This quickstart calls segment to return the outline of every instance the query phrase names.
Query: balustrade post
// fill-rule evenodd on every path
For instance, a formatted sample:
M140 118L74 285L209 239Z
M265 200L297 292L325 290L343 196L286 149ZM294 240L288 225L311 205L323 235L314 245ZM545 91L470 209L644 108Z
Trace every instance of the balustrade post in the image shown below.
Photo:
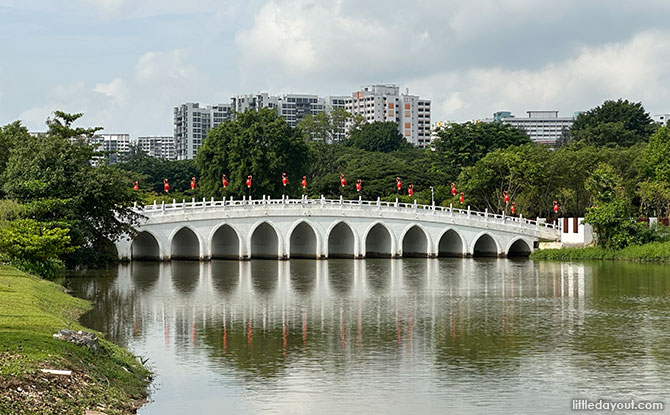
M362 196L359 195L359 205L362 205Z
M339 201L341 206L343 203L343 195L340 195L340 199Z
M192 197L192 202L191 200L192 206L193 207L195 207L195 199L196 198Z
M173 198L173 203L172 201L173 208L176 208L176 199Z
M137 202L134 202L133 207L133 209L136 209L137 207Z
M398 204L399 202L397 197L395 200L395 202L394 207L398 208Z
M488 208L485 208L484 217L485 217L485 221L488 221Z
M501 214L502 214L502 222L504 223L506 221L505 210L503 210Z
M155 210L157 206L157 202L155 199L153 202L153 209Z
M381 209L381 205L380 198L378 195L377 201L377 205L378 209Z
M165 201L163 200L161 204L161 210L164 214L165 210Z
M467 207L467 216L469 217L471 214L471 209L469 205Z
M320 203L322 207L325 206L325 198L322 194L320 197Z
M415 199L413 205L413 209L416 213L417 207L417 202Z
M449 211L450 215L453 215L453 203L450 203L449 207Z
M182 209L185 210L186 208L186 204L185 199L182 199Z
M521 213L519 216L520 222L519 224L521 228L523 225L523 216Z

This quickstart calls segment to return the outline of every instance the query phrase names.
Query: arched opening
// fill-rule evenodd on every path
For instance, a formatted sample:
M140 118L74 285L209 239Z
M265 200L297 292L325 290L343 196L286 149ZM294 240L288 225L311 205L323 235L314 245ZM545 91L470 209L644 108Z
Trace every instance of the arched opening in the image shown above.
M160 251L158 242L154 236L147 232L140 232L133 241L131 245L131 260L160 260Z
M474 246L473 252L473 256L486 257L496 257L498 253L497 250L497 246L495 242L491 236L487 234L484 234L477 240Z
M450 230L445 232L440 239L438 247L438 257L463 257L463 245L462 240L460 236L455 230Z
M182 228L173 237L171 245L171 260L199 260L200 256L200 247L199 240L195 233L190 228Z
M214 234L211 243L211 259L239 259L239 237L233 228L228 225L222 225Z
M353 258L355 254L354 253L355 245L354 234L351 228L345 222L341 222L332 228L332 229L328 237L328 258Z
M531 249L527 243L522 239L518 239L511 245L507 253L507 257L527 257L531 254Z
M428 244L427 237L424 231L417 226L414 226L407 231L403 239L403 257L428 257Z
M278 238L277 234L272 226L264 222L255 229L251 238L251 250L250 254L251 258L266 259L278 259L279 256L278 251Z
M380 224L376 224L369 232L366 239L366 257L392 257L392 245L391 234L387 228Z
M290 258L309 258L313 259L317 257L317 241L316 234L312 227L306 223L304 221L293 229L290 238Z

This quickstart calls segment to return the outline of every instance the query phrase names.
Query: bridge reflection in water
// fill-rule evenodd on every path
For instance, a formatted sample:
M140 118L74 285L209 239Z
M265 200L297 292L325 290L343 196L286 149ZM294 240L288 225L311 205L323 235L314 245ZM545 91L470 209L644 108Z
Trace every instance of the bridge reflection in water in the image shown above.
M157 374L155 401L142 410L143 414L220 413L222 408L235 413L443 413L443 408L453 408L458 413L526 413L530 402L541 402L547 413L562 413L574 396L621 397L652 401L664 395L663 386L670 382L670 354L666 346L670 329L670 271L663 267L608 263L577 265L505 259L412 259L402 259L173 262L169 263L133 262L106 273L68 278L67 283L76 295L92 300L95 308L83 317L83 323L106 333L113 340L129 346L132 351L149 358ZM641 368L634 377L620 375Z

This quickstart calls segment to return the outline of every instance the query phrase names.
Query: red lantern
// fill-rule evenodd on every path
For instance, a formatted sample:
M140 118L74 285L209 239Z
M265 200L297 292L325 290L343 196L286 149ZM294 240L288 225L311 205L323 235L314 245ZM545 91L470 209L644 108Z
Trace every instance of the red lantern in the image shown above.
M553 201L553 210L556 215L559 211L559 206L557 201Z
M223 174L222 177L222 184L224 189L226 189L228 185L228 181L225 174Z
M461 192L459 198L460 205L461 204L465 203L464 202L464 194L465 193Z
M408 190L408 195L411 197L413 197L414 192L413 188L413 184L410 184Z
M503 193L504 199L505 204L509 204L510 199L508 191L504 191Z
M345 177L344 174L342 174L340 175L340 179L341 187L344 188L347 184L347 182Z
M167 178L165 178L163 182L164 182L164 192L167 193L169 192L170 188L170 186Z
M515 213L515 202L512 202L511 209L510 207L511 213L513 216Z
M359 192L362 190L362 186L361 179L358 179L356 183L356 191Z
M136 191L140 189L139 188L138 181L135 181L133 189L134 190Z
M249 175L246 181L246 186L250 189L252 185L252 175Z
M286 173L282 173L282 184L285 188L289 182L287 177Z
M398 191L400 191L402 188L402 182L400 178L401 177L396 177L396 186Z
M196 178L194 177L192 177L190 184L192 190L194 190L196 186Z
M305 189L307 185L306 176L303 176L301 183L302 188Z
M456 184L452 182L451 185L451 190L452 196L455 196L457 193L457 189L455 185Z

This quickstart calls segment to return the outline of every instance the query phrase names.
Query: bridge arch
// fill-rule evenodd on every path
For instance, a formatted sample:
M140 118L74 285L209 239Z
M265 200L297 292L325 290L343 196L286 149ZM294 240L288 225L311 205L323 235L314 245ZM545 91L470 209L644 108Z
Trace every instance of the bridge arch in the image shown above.
M365 231L363 239L365 257L394 257L394 253L396 252L396 244L393 232L381 222L374 222Z
M161 249L159 240L151 231L143 231L138 233L132 241L130 249L131 253L131 260L161 260Z
M306 220L300 220L292 225L287 237L289 244L288 254L290 258L319 258L321 253L320 250L321 243L320 236L315 225Z
M241 256L242 241L241 234L236 227L228 223L223 223L212 229L209 236L210 246L209 255L211 259L239 259Z
M463 236L459 232L452 228L447 228L440 234L437 240L438 248L438 257L462 257L466 255L466 249L467 244Z
M486 232L482 232L473 239L471 249L472 255L478 257L495 257L500 255L501 251L498 241L492 236Z
M170 252L170 260L198 260L202 258L202 244L197 232L188 226L184 226L174 230L170 236L169 240Z
M337 221L330 226L327 232L327 256L330 258L353 258L357 256L359 243L353 227L347 221Z
M277 259L282 258L281 234L277 228L274 225L267 221L263 221L254 225L250 230L248 239L249 241L249 248L248 250L250 258L269 259Z
M411 224L403 232L400 239L402 246L402 257L426 257L430 256L431 248L430 240L426 231L423 227L417 224Z
M531 246L523 237L518 237L512 240L511 240L507 247L505 252L507 257L525 257L529 256L532 251Z

